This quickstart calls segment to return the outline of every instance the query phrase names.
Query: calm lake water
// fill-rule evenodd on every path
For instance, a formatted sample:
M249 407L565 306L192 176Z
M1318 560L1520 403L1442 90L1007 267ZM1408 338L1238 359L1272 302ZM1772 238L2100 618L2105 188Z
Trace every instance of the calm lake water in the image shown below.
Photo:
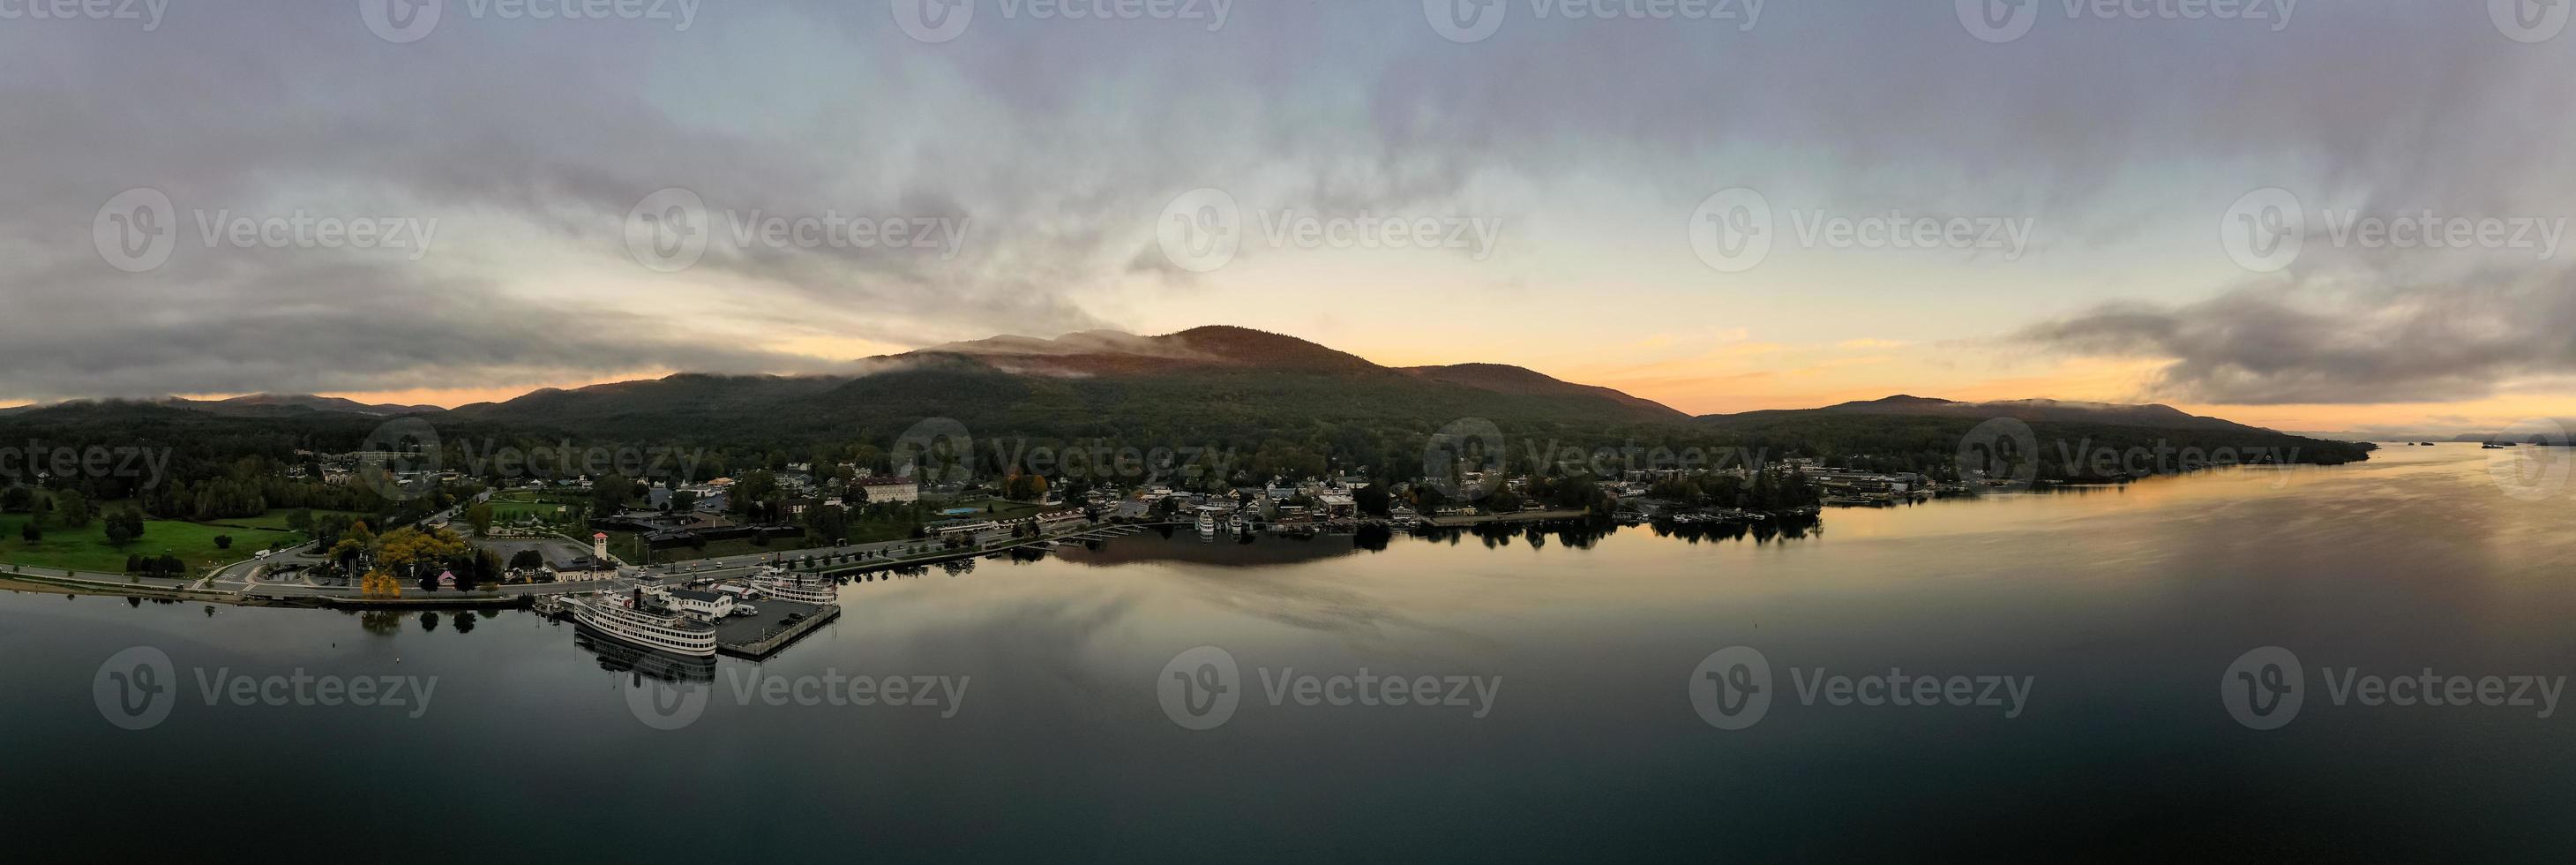
M677 691L528 613L386 617L0 593L0 822L9 837L115 862L233 850L415 861L1106 860L1800 860L1853 858L2567 861L2576 850L2576 707L2371 705L2331 684L2359 677L2569 675L2576 664L2576 539L2568 490L2532 502L2503 492L2476 446L2386 447L2367 465L2225 470L2096 490L1833 512L1806 538L1688 540L1637 527L1589 541L1397 538L1373 551L1344 536L1237 544L1144 535L1056 558L846 585L844 618L769 661L680 670ZM426 708L208 703L205 683L297 674L321 677L436 677ZM1801 683L1890 673L1999 677L2028 683L2017 710L1969 679L1966 705L1839 705ZM176 673L166 718L140 731L113 726L93 687L110 656L139 645L166 653ZM2268 731L2236 721L2222 697L2240 655L2282 646L2300 661L2294 715L2266 691ZM1313 675L1318 695L1361 672L1432 679L1438 705L1301 705L1297 681ZM1768 665L1767 709L1703 713L1692 684L1721 701L1748 696L1695 675L1712 653L1740 645ZM930 677L942 705L833 705L846 677ZM1722 681L1750 685L1750 668L1718 665ZM1237 669L1224 679L1208 653L1218 646Z

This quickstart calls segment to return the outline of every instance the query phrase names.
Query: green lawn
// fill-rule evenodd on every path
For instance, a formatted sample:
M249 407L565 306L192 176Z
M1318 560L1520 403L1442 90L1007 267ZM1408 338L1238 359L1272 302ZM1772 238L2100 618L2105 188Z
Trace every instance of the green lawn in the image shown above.
M24 514L0 514L0 562L114 574L124 573L128 554L152 555L173 554L187 563L192 573L207 566L246 559L276 540L302 541L301 534L157 520L146 521L144 536L122 548L111 547L106 540L102 521L95 520L81 529L67 529L57 524L48 525L41 540L30 546L20 535L21 525L29 518ZM234 540L231 550L218 550L212 538L229 534Z
M288 518L293 509L272 509L260 516L243 518L222 518L211 521L207 525L254 529L286 530ZM350 512L315 510L311 513L315 520L335 514L362 521L372 521L372 515ZM237 534L237 539L243 536Z

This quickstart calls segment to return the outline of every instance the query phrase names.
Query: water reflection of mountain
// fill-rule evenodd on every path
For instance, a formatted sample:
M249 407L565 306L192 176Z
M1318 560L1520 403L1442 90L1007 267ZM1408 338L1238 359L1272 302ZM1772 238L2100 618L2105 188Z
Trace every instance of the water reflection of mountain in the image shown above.
M1147 562L1178 562L1223 567L1266 567L1296 564L1385 549L1398 535L1385 528L1371 526L1352 533L1324 534L1304 538L1266 533L1239 543L1230 533L1211 539L1188 532L1149 532L1105 542L1060 546L1058 555L1069 562L1099 566ZM1474 543L1490 548L1560 545L1583 550L1624 527L1605 521L1561 520L1523 523L1488 523L1461 527L1417 529L1405 535L1415 540L1458 545ZM1778 519L1757 523L1659 524L1624 528L1693 542L1751 540L1757 543L1802 538L1821 531L1820 524L1811 518L1802 520Z
M1059 546L1057 555L1067 562L1095 566L1113 566L1145 562L1178 562L1223 567L1270 567L1299 564L1386 548L1387 531L1382 528L1355 533L1327 533L1305 538L1261 533L1245 544L1230 531L1211 538L1192 532L1148 532L1104 542Z
M602 670L614 672L633 673L665 682L712 682L715 674L715 659L686 657L645 649L591 634L576 628L575 645L595 656Z

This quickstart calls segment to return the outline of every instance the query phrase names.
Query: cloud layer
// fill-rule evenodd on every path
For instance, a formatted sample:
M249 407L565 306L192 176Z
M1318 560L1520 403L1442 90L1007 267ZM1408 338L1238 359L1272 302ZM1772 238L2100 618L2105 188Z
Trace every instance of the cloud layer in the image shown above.
M408 43L378 38L353 4L179 4L150 32L131 21L0 21L1 169L14 188L0 207L0 399L540 384L632 371L809 372L882 350L1004 334L1139 329L1138 311L1227 323L1261 303L1369 304L1389 286L1357 286L1308 300L1242 294L1240 270L1198 276L1163 266L1156 219L1178 193L1224 187L1249 207L1339 213L1489 213L1537 226L1492 260L1430 259L1463 332L1528 316L1460 286L1543 284L1570 274L1628 280L1639 298L1689 298L1710 274L1668 275L1588 244L1599 235L1681 247L1681 218L1718 187L1757 185L1783 206L2026 214L2041 220L2058 269L2130 275L2058 287L2103 308L1990 321L1987 327L2062 351L2172 359L2155 397L2240 402L2367 401L2484 392L2502 377L2570 372L2568 283L2550 262L2304 259L2284 284L2250 284L2169 263L2215 258L2219 213L2239 192L2291 186L2310 201L2375 212L2546 213L2576 199L2565 159L2570 38L2529 46L2503 37L2478 4L2298 4L2291 22L2067 19L2049 2L2029 35L1998 45L1974 38L1947 4L1768 3L1751 31L1738 20L1567 20L1516 1L1488 39L1445 39L1415 3L1233 4L1228 21L1064 20L989 1L957 39L928 43L905 35L895 2L706 3L691 21L506 19L448 2L433 32ZM208 214L438 221L437 243L422 253L205 242ZM897 217L962 227L956 250L735 242L751 217ZM136 186L164 192L175 205L175 247L160 266L131 274L101 259L92 232L105 201ZM628 247L637 203L671 186L704 200L710 250L675 274L642 265ZM1892 305L1997 306L1984 296L1934 297L1895 283L1867 288ZM1993 261L1943 262L1960 281L2047 281ZM1610 203L1604 225L1568 226L1574 199ZM2189 238L2171 253L2137 243Z

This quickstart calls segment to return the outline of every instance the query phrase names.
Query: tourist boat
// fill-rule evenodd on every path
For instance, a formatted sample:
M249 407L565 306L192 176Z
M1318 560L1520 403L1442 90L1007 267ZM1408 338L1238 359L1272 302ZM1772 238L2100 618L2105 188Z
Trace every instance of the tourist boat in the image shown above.
M1204 535L1213 535L1218 527L1216 517L1217 509L1212 507L1202 507L1198 509L1197 526L1198 531Z
M687 616L649 612L641 609L634 598L597 597L572 604L576 624L598 635L645 648L691 657L711 657L717 652L714 626Z
M751 578L751 585L769 597L779 600L821 606L833 605L838 602L837 581L831 578L812 574L799 574L780 568L764 568Z
M714 681L716 660L712 657L695 657L675 655L662 650L641 648L619 640L593 636L590 632L576 628L574 645L596 656L602 669L622 673L630 672L649 678L672 683L701 683Z

